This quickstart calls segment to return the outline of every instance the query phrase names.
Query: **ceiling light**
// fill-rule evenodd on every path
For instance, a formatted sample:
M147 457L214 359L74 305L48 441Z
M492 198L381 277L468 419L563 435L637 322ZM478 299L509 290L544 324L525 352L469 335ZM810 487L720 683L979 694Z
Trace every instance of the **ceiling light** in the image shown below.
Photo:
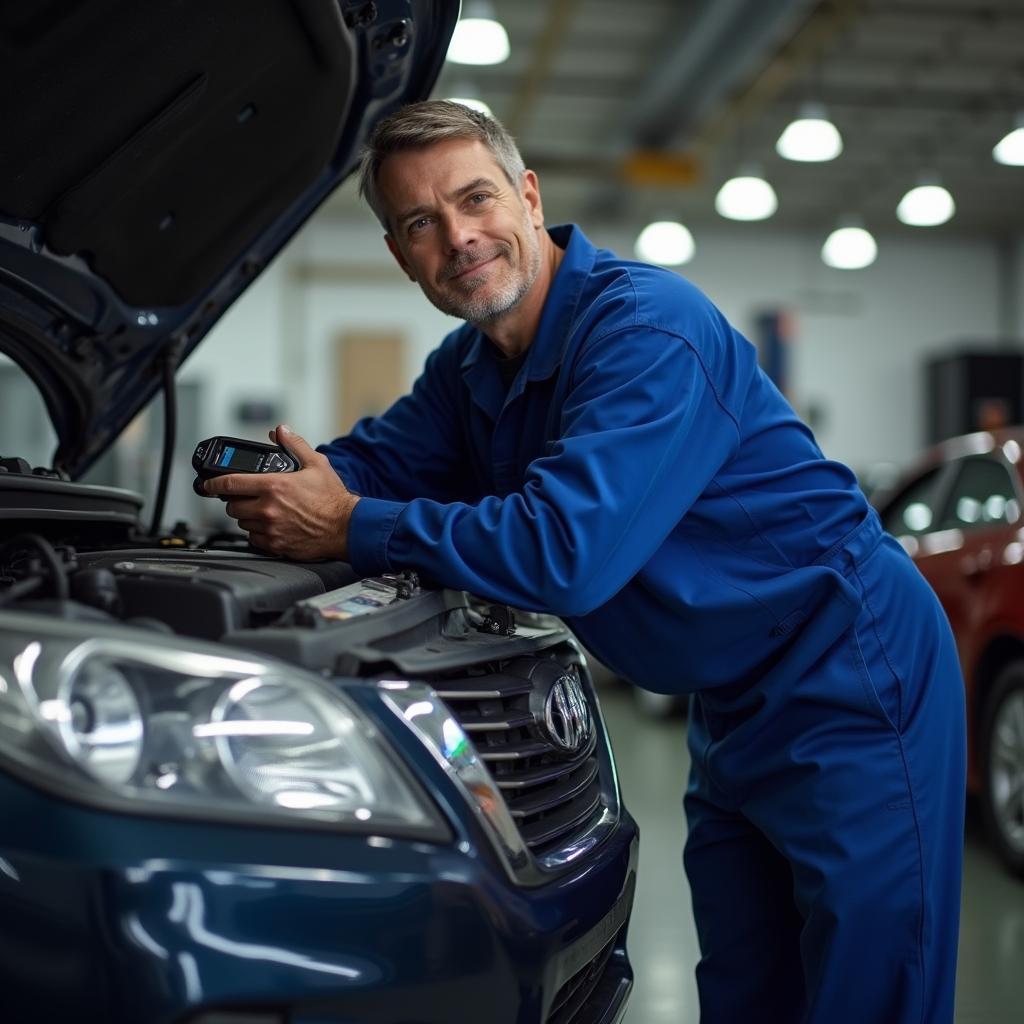
M779 207L776 194L770 183L757 172L751 169L732 178L723 184L716 197L715 204L716 211L725 218L743 221L756 221L771 217Z
M805 162L821 162L831 160L839 156L843 149L842 138L837 128L827 117L825 109L821 104L806 104L801 108L800 116L788 125L777 140L776 149L780 156L790 160Z
M489 65L502 63L509 57L510 49L507 33L503 25L494 19L492 5L478 0L475 2L467 2L464 7L465 16L458 21L447 53L447 60L456 63L475 65Z
M668 266L676 266L686 263L692 259L695 253L695 244L692 234L683 224L672 221L656 221L645 227L638 237L635 244L635 252L638 258L647 262Z
M877 244L870 232L860 226L846 225L838 228L829 235L822 248L821 257L826 265L839 269L862 269L872 264L877 256Z
M952 195L943 187L936 183L925 183L910 189L903 197L897 207L897 216L903 223L913 226L936 226L947 222L953 215L956 208Z
M1024 166L1024 114L1018 114L1015 129L1009 132L993 149L993 158L999 163L1012 166Z

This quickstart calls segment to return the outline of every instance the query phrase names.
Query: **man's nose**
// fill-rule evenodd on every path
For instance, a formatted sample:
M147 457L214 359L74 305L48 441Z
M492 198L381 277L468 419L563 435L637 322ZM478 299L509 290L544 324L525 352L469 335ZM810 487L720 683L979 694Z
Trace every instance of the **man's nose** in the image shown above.
M458 213L452 213L444 218L445 230L445 240L449 251L454 252L462 251L477 240L478 234L475 224L473 220Z

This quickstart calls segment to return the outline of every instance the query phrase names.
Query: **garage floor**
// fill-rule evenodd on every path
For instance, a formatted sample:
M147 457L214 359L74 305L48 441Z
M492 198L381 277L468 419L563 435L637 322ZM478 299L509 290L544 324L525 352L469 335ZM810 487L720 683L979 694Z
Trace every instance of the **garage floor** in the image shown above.
M624 1024L695 1024L699 1019L693 969L699 956L681 858L685 829L680 808L689 760L685 744L685 718L653 721L637 712L629 689L608 683L601 686L601 699L614 745L624 797L641 830L640 875L630 934L630 952L636 973L636 983ZM956 1024L1019 1024L1024 1018L1024 883L1011 878L985 847L973 807L968 814Z

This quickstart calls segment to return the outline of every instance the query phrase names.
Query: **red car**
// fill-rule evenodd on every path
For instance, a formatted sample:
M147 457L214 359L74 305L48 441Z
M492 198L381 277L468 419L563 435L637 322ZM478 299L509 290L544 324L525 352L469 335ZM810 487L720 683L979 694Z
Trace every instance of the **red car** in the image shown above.
M936 446L875 501L886 529L902 543L940 598L956 637L966 689L969 748L968 789L980 797L986 827L999 853L1012 870L1024 876L1024 427L959 436Z

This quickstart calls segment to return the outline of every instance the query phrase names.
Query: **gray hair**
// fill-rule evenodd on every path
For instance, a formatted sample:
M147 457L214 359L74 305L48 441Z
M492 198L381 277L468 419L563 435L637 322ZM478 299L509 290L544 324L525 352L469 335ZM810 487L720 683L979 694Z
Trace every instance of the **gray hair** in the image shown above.
M496 119L459 103L448 100L429 100L408 104L382 120L374 129L362 154L359 171L359 194L364 197L386 232L391 230L377 184L380 168L386 158L394 153L425 148L441 142L456 139L477 140L485 145L511 184L518 190L526 166L513 138Z

